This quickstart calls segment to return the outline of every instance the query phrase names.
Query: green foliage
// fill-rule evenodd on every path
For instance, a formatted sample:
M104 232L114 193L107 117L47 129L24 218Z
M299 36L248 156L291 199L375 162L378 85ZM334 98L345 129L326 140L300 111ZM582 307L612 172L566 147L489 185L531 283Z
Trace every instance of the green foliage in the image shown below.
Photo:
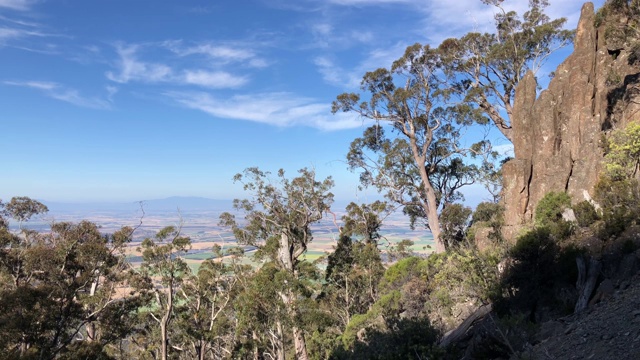
M279 336L274 352L283 357L285 352L283 329L283 323L287 324L295 344L296 357L306 357L307 351L304 329L307 325L304 320L310 312L314 312L315 302L310 301L312 281L317 281L312 265L301 258L306 253L308 245L313 239L311 225L321 220L325 212L329 211L333 200L333 194L328 191L334 184L330 177L320 181L316 180L315 172L305 168L298 171L299 176L289 180L282 169L278 171L276 180L270 179L270 174L253 167L235 176L234 180L243 183L244 189L252 195L252 199L234 200L234 207L237 211L244 212L246 222L243 227L237 223L234 215L227 213L221 214L221 225L230 227L239 243L257 246L256 256L268 261L270 271L263 273L272 277L270 281L279 285L275 288L269 288L261 281L253 285L267 288L272 295L264 301L261 308L255 309L263 319L269 319L268 308L272 313L279 312L275 320L271 320L264 329L262 342L274 341L265 337L276 329ZM260 272L266 271L265 264Z
M596 211L594 206L589 201L585 200L576 204L572 207L575 215L578 226L583 227L588 227L592 225L598 221L600 217Z
M438 214L446 204L462 199L459 189L474 182L478 174L477 166L464 163L465 157L484 154L489 145L484 141L466 148L461 141L464 129L481 119L462 112L455 107L445 106L451 92L445 79L442 67L442 50L416 44L407 48L403 56L394 62L390 68L381 68L365 74L360 88L367 93L369 101L362 101L359 94L340 94L332 105L332 112L354 112L365 118L375 120L377 124L365 130L362 137L355 139L351 144L347 159L350 169L361 171L360 179L363 186L373 186L384 193L388 200L402 207L404 212L410 217L412 226L420 221L431 230L436 240L436 251L443 251L444 247L439 239L440 229ZM395 132L395 136L387 136L379 121L388 122Z
M488 223L497 218L504 210L501 204L490 202L482 202L477 205L475 210L472 215L471 219L472 223Z
M342 337L344 347L335 349L331 358L340 359L404 359L416 356L437 359L442 357L443 353L435 344L439 334L430 324L427 317L416 317L411 315L399 316L403 309L405 296L401 291L393 290L382 296L368 313L354 316Z
M609 140L608 151L605 157L605 175L615 181L621 181L625 179L632 178L637 174L640 164L640 122L632 122L626 128L614 132Z
M335 314L339 316L338 322L342 323L343 328L347 326L351 317L358 314L366 313L378 297L378 284L384 271L379 251L375 243L355 241L343 234L339 239L334 252L329 255L325 278L326 283L323 289L324 300L331 302Z
M380 287L384 292L396 289L400 287L410 279L419 275L422 274L426 264L425 260L418 257L408 257L397 262L389 267L385 272L381 280Z
M446 247L450 249L460 245L465 238L466 233L472 212L471 208L458 204L450 204L444 208L440 216L441 226L442 228L441 239L445 244Z
M503 243L502 231L502 227L504 223L504 207L500 204L492 202L483 202L477 205L476 209L473 213L471 219L471 226L469 227L467 235L468 239L472 240L476 239L476 231L481 228L489 228L491 229L487 237L496 245Z
M563 219L562 213L567 209L571 209L571 200L568 194L563 192L548 192L539 202L535 214L536 225L540 227L545 227L549 229L552 237L557 240L563 240L569 237L574 232L574 227L572 223Z
M488 117L507 139L511 139L511 119L516 87L528 71L536 73L555 50L571 44L574 32L563 29L566 19L550 19L544 12L548 1L529 1L529 8L521 17L515 11L506 11L502 6L502 1L482 1L495 7L495 15L496 33L482 33L472 32L459 39L446 39L439 48L443 54L444 69L454 83L450 90L462 97L467 106L463 108L469 114L475 117Z
M54 223L48 233L38 233L22 230L19 235L13 235L0 228L10 243L0 247L0 305L4 311L0 314L0 346L4 351L3 355L12 358L53 358L58 355L72 357L76 354L90 354L104 358L101 349L125 337L134 330L131 323L134 308L139 305L138 298L133 294L119 301L115 301L116 295L115 290L125 284L127 275L123 252L123 247L131 238L132 229L124 228L110 236L101 234L95 224L84 221L78 224ZM15 207L10 211L21 220L27 220L29 216L42 210L29 206L23 208ZM81 330L94 344L74 344L77 334ZM21 198L17 205L32 204L28 198Z
M640 3L636 0L607 0L603 6L597 11L594 26L599 27L605 23L609 25L605 31L605 38L608 42L612 41L621 44L628 41L638 41L638 17L640 14ZM620 19L626 20L622 23Z
M509 252L512 262L505 272L501 285L501 291L497 292L496 304L500 314L508 313L512 314L523 313L527 315L533 323L537 321L538 310L546 308L572 311L575 303L575 298L566 299L557 295L565 289L573 289L577 276L575 260L582 250L571 247L560 247L553 238L548 227L536 227L518 238L517 242Z
M536 208L535 215L536 224L544 225L555 222L562 219L562 214L564 210L571 207L571 200L568 194L561 192L549 192L540 200Z
M427 259L428 267L427 273L428 287L434 294L428 304L434 311L444 314L451 310L451 304L469 301L479 304L488 302L493 296L498 279L498 272L497 265L501 258L500 253L492 251L480 252L471 248L462 248L457 251L450 252L445 256Z
M639 219L640 203L640 188L636 179L628 178L624 178L617 176L610 176L607 169L595 186L594 197L600 206L602 213L602 221L597 229L598 235L601 239L606 240L619 235L629 226Z
M344 225L340 233L349 237L353 236L362 238L366 243L375 242L380 238L379 230L382 223L381 216L384 216L390 212L390 209L385 202L377 201L371 204L363 204L359 205L352 202L346 207L347 214L342 217Z
M25 221L32 217L32 216L48 212L48 208L43 204L35 200L33 200L27 197L13 197L9 203L5 205L5 209L9 216L19 221Z

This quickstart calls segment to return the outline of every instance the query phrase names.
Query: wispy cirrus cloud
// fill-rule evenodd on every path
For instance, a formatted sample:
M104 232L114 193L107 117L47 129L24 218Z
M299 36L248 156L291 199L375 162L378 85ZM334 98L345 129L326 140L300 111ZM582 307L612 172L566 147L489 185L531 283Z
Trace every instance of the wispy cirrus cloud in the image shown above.
M360 63L353 67L347 68L342 67L338 64L328 55L320 56L313 59L318 71L322 76L324 81L331 85L343 88L352 89L358 88L365 73L381 67L389 67L393 61L402 56L408 44L402 43L398 43L384 48L374 48L367 52L365 57Z
M226 72L220 71L190 70L186 70L182 75L182 81L187 84L197 85L199 86L211 88L236 88L245 85L248 81L248 77L235 76Z
M32 0L0 0L0 8L6 8L14 10L24 11L29 10L34 3L36 3L36 1Z
M334 60L327 56L318 56L313 61L316 66L318 71L322 76L324 81L329 84L339 87L356 88L360 83L362 74L359 73L357 69L349 71L342 68L335 63Z
M4 81L4 85L16 86L34 89L42 92L46 96L58 100L82 107L97 109L109 109L111 106L111 102L97 97L87 97L80 94L77 90L66 87L56 82L36 81Z
M329 3L340 5L353 6L368 6L386 4L408 4L415 3L415 0L329 0Z
M123 84L131 82L156 83L164 83L180 85L194 85L203 87L220 89L227 88L236 88L245 85L249 80L247 76L238 76L222 70L189 69L181 70L176 70L172 67L166 64L150 62L140 60L138 54L141 48L141 45L129 45L119 44L115 46L119 58L116 63L117 71L109 71L105 74L109 80Z
M9 45L25 50L46 53L51 53L51 46L56 46L50 43L37 45L33 45L33 41L26 41L35 38L45 38L60 37L61 35L45 30L44 26L38 23L28 20L21 19L21 13L11 17L0 15L0 47ZM28 10L26 2L23 8L18 6L20 2L16 2L6 1L3 6L2 1L0 0L0 10L8 8L23 10Z
M487 5L478 0L440 1L408 0L329 0L333 7L353 5L380 5L397 3L411 7L422 20L416 22L416 26L410 26L403 32L406 39L413 38L410 42L401 39L386 36L375 27L362 39L375 38L375 42L362 41L361 60L357 65L348 65L340 62L335 49L339 42L332 38L336 34L342 36L347 30L327 23L330 19L310 26L309 31L316 40L317 47L331 49L333 53L325 52L314 57L312 61L325 82L331 85L353 89L357 87L363 74L381 67L388 67L403 54L405 47L415 42L437 46L446 38L461 36L468 32L495 32L494 15L502 10L496 7ZM555 1L545 10L551 19L562 17L568 18L566 28L575 28L582 3L578 0ZM505 11L515 11L521 15L528 9L528 0L515 0L502 3ZM394 40L396 44L389 44Z
M119 44L115 46L119 57L117 65L119 71L115 72L111 71L107 72L107 78L115 82L122 83L127 83L131 81L152 82L167 81L173 75L172 70L168 65L140 61L137 55L140 45L127 45Z
M283 92L236 95L229 98L220 98L204 92L167 92L166 95L182 106L204 112L217 118L250 121L281 127L300 126L306 126L328 131L354 128L362 126L362 120L351 114L331 114L329 104L316 101L309 98L296 96L295 94Z
M209 41L205 42L187 43L182 40L167 40L162 45L175 54L181 57L186 57L194 55L198 55L205 56L208 61L212 61L218 64L241 63L253 67L261 68L268 65L267 61L259 57L254 50L245 45L239 44L219 44Z

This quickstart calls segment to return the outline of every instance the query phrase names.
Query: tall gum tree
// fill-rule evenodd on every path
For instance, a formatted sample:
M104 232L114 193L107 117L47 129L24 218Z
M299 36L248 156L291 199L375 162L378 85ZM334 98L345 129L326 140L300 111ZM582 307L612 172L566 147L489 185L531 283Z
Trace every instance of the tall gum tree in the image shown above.
M366 129L362 137L355 139L351 144L347 158L350 169L361 171L360 179L363 186L374 186L385 195L388 200L402 207L405 213L410 215L412 227L419 221L431 231L435 240L436 253L445 251L445 245L440 239L440 229L439 213L446 205L462 198L459 188L473 183L478 169L464 163L465 156L486 153L488 142L483 141L468 147L463 146L462 137L465 133L465 129L474 123L486 123L485 118L451 103L452 88L443 70L442 59L451 55L443 54L444 50L416 44L406 49L404 56L394 62L390 69L382 68L365 74L360 87L369 97L369 101L361 101L361 94L347 93L339 95L332 105L332 112L353 112L365 118L376 121L376 125ZM386 137L384 127L379 124L389 124L397 136L392 138Z
M301 275L301 256L306 252L308 245L312 240L310 225L321 220L333 201L333 194L328 191L334 184L330 177L322 181L316 180L314 171L306 169L299 170L299 176L292 179L286 179L284 170L279 170L276 181L272 182L268 173L255 168L248 168L241 174L237 174L233 180L244 183L244 190L253 194L252 200L234 200L234 209L245 213L246 226L240 227L231 213L221 214L221 224L232 228L234 234L239 243L257 246L259 252L270 259L280 270L286 286L279 291L279 296L291 322L296 359L307 360L308 356L305 335L297 320L301 312L298 306L300 293L298 281ZM280 350L278 358L284 358L284 353Z
M562 29L566 22L565 18L551 20L543 11L550 3L546 0L530 0L528 10L520 17L515 11L507 11L502 5L505 0L481 0L486 4L496 7L495 21L496 29L495 33L485 33L471 32L458 39L454 38L445 40L439 47L443 56L443 69L454 84L451 89L463 98L465 103L469 105L465 109L476 116L486 115L507 140L513 141L511 121L514 111L515 88L528 71L535 75L555 51L572 43L574 32Z
M155 238L144 238L138 251L142 252L142 263L139 270L140 280L137 284L141 291L148 291L155 300L147 313L158 325L160 333L160 347L157 358L164 360L168 359L172 348L169 337L171 324L175 317L175 312L177 293L182 290L185 281L190 273L189 267L179 255L185 255L191 247L191 238L181 235L181 229L173 226L167 226L156 233Z

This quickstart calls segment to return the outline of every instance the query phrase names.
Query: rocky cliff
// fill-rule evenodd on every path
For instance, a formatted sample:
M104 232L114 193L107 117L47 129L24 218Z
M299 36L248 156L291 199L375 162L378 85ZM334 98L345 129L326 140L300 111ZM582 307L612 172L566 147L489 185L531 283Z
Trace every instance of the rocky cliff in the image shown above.
M640 121L640 36L637 24L638 20L626 1L613 1L619 5L608 4L595 15L593 3L587 3L583 6L574 44L574 51L557 69L547 89L538 94L536 80L533 74L527 74L517 87L512 121L515 158L503 166L504 182L503 196L505 208L506 236L514 235L522 225L531 221L539 200L550 191L567 191L575 202L590 198L601 168L601 161L603 157L603 140L613 129L623 127L631 121Z

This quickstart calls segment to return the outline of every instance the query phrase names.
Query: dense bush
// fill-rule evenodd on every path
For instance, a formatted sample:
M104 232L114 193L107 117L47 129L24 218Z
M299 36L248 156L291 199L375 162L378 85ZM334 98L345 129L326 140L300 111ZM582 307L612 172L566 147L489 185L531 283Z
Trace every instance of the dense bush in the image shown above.
M497 300L499 312L515 314L520 312L528 315L533 322L540 320L540 310L545 307L562 311L564 308L568 311L572 310L575 299L564 299L559 296L560 289L573 289L577 276L575 258L582 252L574 247L560 247L553 238L548 227L539 227L531 230L518 238L517 242L510 251L511 265L503 276L501 296Z
M440 237L447 248L457 247L465 238L465 234L469 224L469 220L472 213L471 209L460 204L451 204L444 208L440 216L441 233Z
M573 209L576 219L578 226L583 227L588 227L595 223L600 218L596 211L594 206L590 202L585 200L574 205Z
M543 225L547 225L548 223L555 222L562 219L562 213L566 208L570 208L571 202L569 195L563 192L549 192L540 200L535 211L535 219L538 224Z
M573 232L574 228L572 223L565 220L562 215L567 208L571 208L571 200L568 194L561 192L549 192L539 202L535 212L536 225L540 227L544 227L548 229L551 237L557 240L562 240L568 238Z

